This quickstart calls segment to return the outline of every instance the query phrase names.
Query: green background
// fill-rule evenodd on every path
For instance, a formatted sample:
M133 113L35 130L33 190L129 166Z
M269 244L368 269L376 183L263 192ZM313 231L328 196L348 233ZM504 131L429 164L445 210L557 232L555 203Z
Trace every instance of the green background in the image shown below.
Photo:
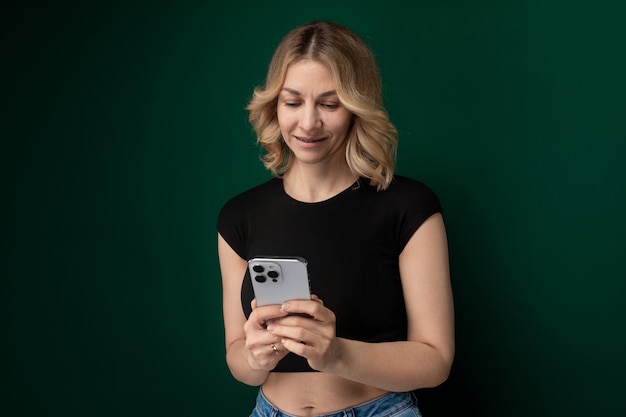
M270 177L261 166L244 108L254 86L262 83L272 50L288 29L315 18L331 18L351 27L368 41L379 59L389 113L401 134L397 172L422 180L437 192L444 206L449 237L457 322L457 357L450 379L440 387L419 392L425 417L463 415L470 411L485 416L626 416L624 397L626 364L625 249L626 13L621 1L504 1L372 2L362 1L173 3L92 4L12 2L0 6L1 62L0 99L2 196L1 213L0 313L1 361L0 413L4 416L209 416L231 407L225 415L244 416L252 409L256 390L234 381L225 365L221 311L221 286L216 254L216 215L227 198Z

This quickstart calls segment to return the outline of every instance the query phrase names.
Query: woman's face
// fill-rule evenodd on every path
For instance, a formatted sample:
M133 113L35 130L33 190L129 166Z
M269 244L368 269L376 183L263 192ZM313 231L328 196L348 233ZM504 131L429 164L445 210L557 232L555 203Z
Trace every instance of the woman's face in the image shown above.
M319 62L308 59L304 59L293 63L288 68L281 92L278 97L277 110L277 117L282 135L287 145L295 155L296 163L312 164L345 163L345 139L351 124L352 113L341 104L336 92L336 84L331 72L325 65Z

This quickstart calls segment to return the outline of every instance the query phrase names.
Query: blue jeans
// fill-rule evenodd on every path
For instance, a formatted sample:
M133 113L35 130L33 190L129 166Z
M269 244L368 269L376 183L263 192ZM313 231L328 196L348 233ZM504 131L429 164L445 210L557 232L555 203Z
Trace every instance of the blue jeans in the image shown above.
M417 404L417 400L411 392L399 393L392 392L375 399L362 404L329 414L323 415L323 417L421 417ZM280 410L268 401L263 394L261 389L259 389L256 406L250 417L297 417Z

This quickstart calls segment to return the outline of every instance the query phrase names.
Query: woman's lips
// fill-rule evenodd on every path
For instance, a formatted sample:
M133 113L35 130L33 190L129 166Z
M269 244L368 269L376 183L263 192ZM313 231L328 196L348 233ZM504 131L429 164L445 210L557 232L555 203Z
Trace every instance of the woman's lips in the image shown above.
M327 138L325 137L320 138L310 137L305 137L295 136L296 139L302 142L307 143L315 143L323 141Z

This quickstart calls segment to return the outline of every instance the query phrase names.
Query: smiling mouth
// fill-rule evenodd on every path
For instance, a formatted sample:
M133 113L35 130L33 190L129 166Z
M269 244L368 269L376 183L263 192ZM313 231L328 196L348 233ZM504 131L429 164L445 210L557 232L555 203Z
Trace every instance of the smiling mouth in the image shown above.
M315 143L323 141L327 138L326 137L320 138L310 138L300 137L296 136L296 139L302 142L307 143Z

